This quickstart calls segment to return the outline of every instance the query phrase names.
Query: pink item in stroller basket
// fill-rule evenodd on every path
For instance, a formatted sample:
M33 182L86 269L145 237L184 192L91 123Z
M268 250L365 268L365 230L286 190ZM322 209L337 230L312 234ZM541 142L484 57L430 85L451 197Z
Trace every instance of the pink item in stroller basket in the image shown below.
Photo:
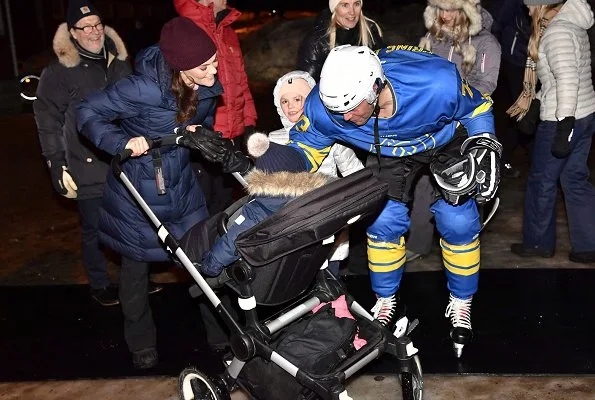
M331 302L331 306L335 311L335 316L339 318L344 318L355 319L349 310L345 297L345 295L341 295L335 300ZM358 350L364 346L368 342L364 339L359 337L358 333L356 333L353 343L355 349ZM312 313L315 313L327 303L321 303L321 304L312 309Z

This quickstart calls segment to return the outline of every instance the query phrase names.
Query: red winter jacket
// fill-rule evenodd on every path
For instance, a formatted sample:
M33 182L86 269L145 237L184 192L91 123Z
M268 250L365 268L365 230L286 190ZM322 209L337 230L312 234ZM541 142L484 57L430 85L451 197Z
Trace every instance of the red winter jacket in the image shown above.
M257 117L254 102L250 92L242 54L238 38L231 25L242 14L234 8L228 8L229 12L217 26L212 3L207 7L194 0L174 0L174 6L179 15L192 19L195 23L208 33L215 43L218 51L218 78L224 89L223 95L219 97L215 117L214 129L222 132L225 138L233 138L242 134L246 126L255 126Z

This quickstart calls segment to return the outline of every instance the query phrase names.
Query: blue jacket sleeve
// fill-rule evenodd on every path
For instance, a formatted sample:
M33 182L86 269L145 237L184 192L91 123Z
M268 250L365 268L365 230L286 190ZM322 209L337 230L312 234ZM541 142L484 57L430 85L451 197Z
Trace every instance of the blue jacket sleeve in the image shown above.
M465 80L459 79L458 86L457 108L453 119L460 122L466 129L469 136L485 133L495 134L494 116L492 110L493 101L489 95L482 95L478 90L474 88Z
M209 251L203 255L201 271L210 276L216 276L220 274L226 266L231 264L240 258L240 256L235 247L235 241L240 234L254 226L266 217L261 214L254 211L252 201L243 206L240 214L229 228L227 233L217 239L215 243Z
M124 132L115 121L121 119L131 118L140 115L142 109L148 105L152 100L161 99L161 93L156 85L147 84L144 77L138 76L129 76L100 91L92 93L77 106L77 125L80 133L86 137L97 147L113 155L123 151L131 136Z
M308 97L304 109L304 113L294 126L290 129L289 136L290 140L288 145L294 148L305 157L308 169L311 173L317 171L324 160L328 155L332 146L335 142L334 139L323 134L316 125L318 121L314 118L316 111L325 113L327 112L319 108L323 106L317 96L313 97L312 94L313 90ZM320 110L313 110L317 107Z

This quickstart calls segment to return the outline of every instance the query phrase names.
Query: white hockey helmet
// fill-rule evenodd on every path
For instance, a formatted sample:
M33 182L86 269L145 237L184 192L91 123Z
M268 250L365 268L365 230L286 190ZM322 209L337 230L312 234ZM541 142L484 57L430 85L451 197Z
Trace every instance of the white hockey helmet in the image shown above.
M319 95L324 105L329 111L339 113L346 113L354 109L365 99L370 105L375 102L384 84L385 76L379 59L373 51L365 46L344 45L333 48L326 59L321 72L319 87ZM378 84L378 90L374 90L374 83Z

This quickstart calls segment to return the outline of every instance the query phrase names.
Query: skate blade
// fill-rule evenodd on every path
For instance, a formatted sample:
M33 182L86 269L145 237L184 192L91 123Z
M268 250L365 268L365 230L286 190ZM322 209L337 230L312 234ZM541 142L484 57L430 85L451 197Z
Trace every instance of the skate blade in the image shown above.
M464 344L457 343L453 343L453 349L455 353L456 358L461 358L463 351Z

